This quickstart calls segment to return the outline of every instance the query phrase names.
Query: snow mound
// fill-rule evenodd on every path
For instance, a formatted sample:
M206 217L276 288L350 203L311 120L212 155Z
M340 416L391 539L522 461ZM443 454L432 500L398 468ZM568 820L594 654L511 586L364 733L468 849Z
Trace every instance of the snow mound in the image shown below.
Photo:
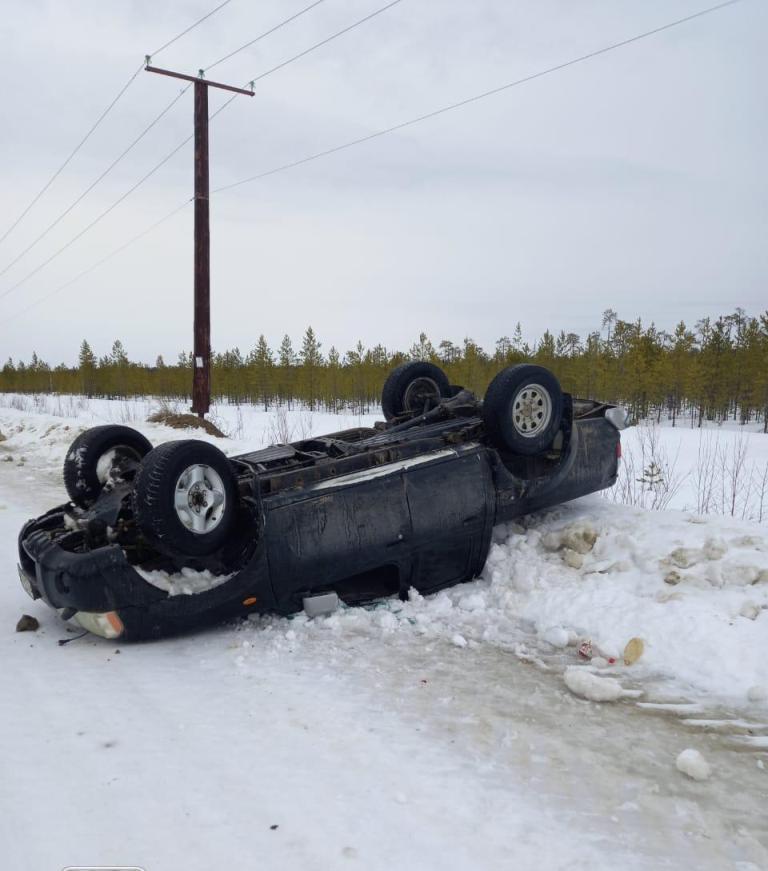
M612 678L600 677L592 673L583 667L571 666L566 669L564 676L565 684L572 693L580 697L596 702L615 701L623 696L624 691L620 683Z
M711 774L711 767L704 758L700 752L692 748L687 748L680 753L676 760L676 766L678 770L696 781L702 781L708 779Z
M141 577L149 583L167 592L170 596L183 595L192 595L206 592L219 586L229 580L234 574L215 575L208 570L200 571L185 567L178 573L171 574L161 570L145 570L138 566L133 567Z

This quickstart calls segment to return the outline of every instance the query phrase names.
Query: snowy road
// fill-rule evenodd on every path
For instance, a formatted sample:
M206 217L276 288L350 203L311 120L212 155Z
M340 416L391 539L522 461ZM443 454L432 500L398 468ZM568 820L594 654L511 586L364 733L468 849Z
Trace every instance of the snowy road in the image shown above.
M70 432L43 435L50 421L29 423L0 447L14 462L0 462L0 632L2 728L0 747L0 853L13 871L41 871L76 864L137 864L150 871L258 868L336 869L657 868L768 868L768 775L758 748L735 744L731 730L704 727L628 700L607 706L579 700L564 689L562 663L575 660L573 649L535 648L549 668L525 663L512 638L474 641L466 623L447 621L450 633L420 631L418 603L400 617L394 606L317 623L267 619L152 644L119 646L88 637L60 647L56 640L70 636L54 615L25 596L15 577L15 538L21 521L62 499L59 465ZM686 746L701 750L714 769L711 780L697 784L675 770L675 758ZM12 631L22 612L34 613L43 625L37 634ZM483 594L479 584L462 587L462 596ZM0 420L3 433L18 418L8 412ZM700 719L718 719L723 713L705 708ZM156 442L169 434L144 427ZM521 627L519 642L533 644Z

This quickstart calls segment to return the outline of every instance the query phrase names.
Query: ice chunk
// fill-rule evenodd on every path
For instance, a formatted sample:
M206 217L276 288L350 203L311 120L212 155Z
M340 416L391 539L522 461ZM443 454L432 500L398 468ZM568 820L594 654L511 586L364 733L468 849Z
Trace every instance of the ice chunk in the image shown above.
M584 562L584 558L582 554L572 549L568 548L563 550L561 558L565 564L574 569L578 569L582 568Z
M747 692L747 697L750 702L760 702L768 700L768 686L758 685L752 685Z
M574 666L569 666L564 673L564 681L569 690L576 695L589 700L598 702L609 701L614 701L622 697L624 691L620 683L613 678L599 677L593 674L585 668Z
M559 627L551 627L545 630L542 634L543 640L555 647L562 648L568 646L571 635L566 629Z
M700 752L692 748L687 748L680 753L676 760L676 766L678 770L694 780L701 781L708 779L711 774L711 768Z

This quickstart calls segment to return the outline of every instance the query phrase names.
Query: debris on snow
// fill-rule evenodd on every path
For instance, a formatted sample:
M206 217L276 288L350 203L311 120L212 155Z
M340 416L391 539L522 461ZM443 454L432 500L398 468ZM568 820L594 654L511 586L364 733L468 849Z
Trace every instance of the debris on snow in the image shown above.
M675 585L679 584L682 579L682 575L676 570L671 570L664 576L664 582L670 585Z
M676 760L676 766L678 770L694 780L701 781L708 779L711 774L711 767L699 751L692 748L687 748L680 753Z
M593 674L585 668L576 666L570 666L565 670L564 677L565 684L572 693L580 697L597 702L614 701L624 696L624 691L620 683L613 678L601 677Z
M626 645L623 652L623 661L626 666L631 666L642 656L645 646L643 641L641 638L633 637Z
M16 628L16 632L37 631L40 625L38 620L34 617L24 613L17 623Z

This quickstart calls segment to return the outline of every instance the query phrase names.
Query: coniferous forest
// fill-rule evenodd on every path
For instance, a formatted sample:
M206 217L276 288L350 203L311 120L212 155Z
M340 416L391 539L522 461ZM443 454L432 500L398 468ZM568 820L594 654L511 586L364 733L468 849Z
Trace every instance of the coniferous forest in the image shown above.
M460 345L448 340L434 342L423 332L409 349L393 351L381 345L365 348L361 342L351 349L325 348L311 326L296 345L288 334L273 348L261 334L247 351L237 348L213 353L212 388L214 401L259 404L266 409L274 405L300 403L330 411L363 410L377 404L384 379L391 368L409 359L430 360L442 366L453 383L461 384L482 395L491 378L504 366L532 360L553 370L566 390L578 396L625 404L635 419L662 417L695 426L705 420L761 422L768 432L768 311L753 317L741 309L715 319L703 318L690 327L681 321L671 333L638 321L624 321L611 308L603 313L601 328L584 337L562 331L557 335L547 331L532 346L525 341L520 323L496 341L494 348L483 348L467 336ZM8 359L0 372L0 392L77 394L113 398L152 396L184 401L191 394L192 354L183 351L174 362L159 356L152 365L132 361L122 341L115 340L109 354L98 358L85 338L80 346L76 365L53 365L34 352L28 361Z

